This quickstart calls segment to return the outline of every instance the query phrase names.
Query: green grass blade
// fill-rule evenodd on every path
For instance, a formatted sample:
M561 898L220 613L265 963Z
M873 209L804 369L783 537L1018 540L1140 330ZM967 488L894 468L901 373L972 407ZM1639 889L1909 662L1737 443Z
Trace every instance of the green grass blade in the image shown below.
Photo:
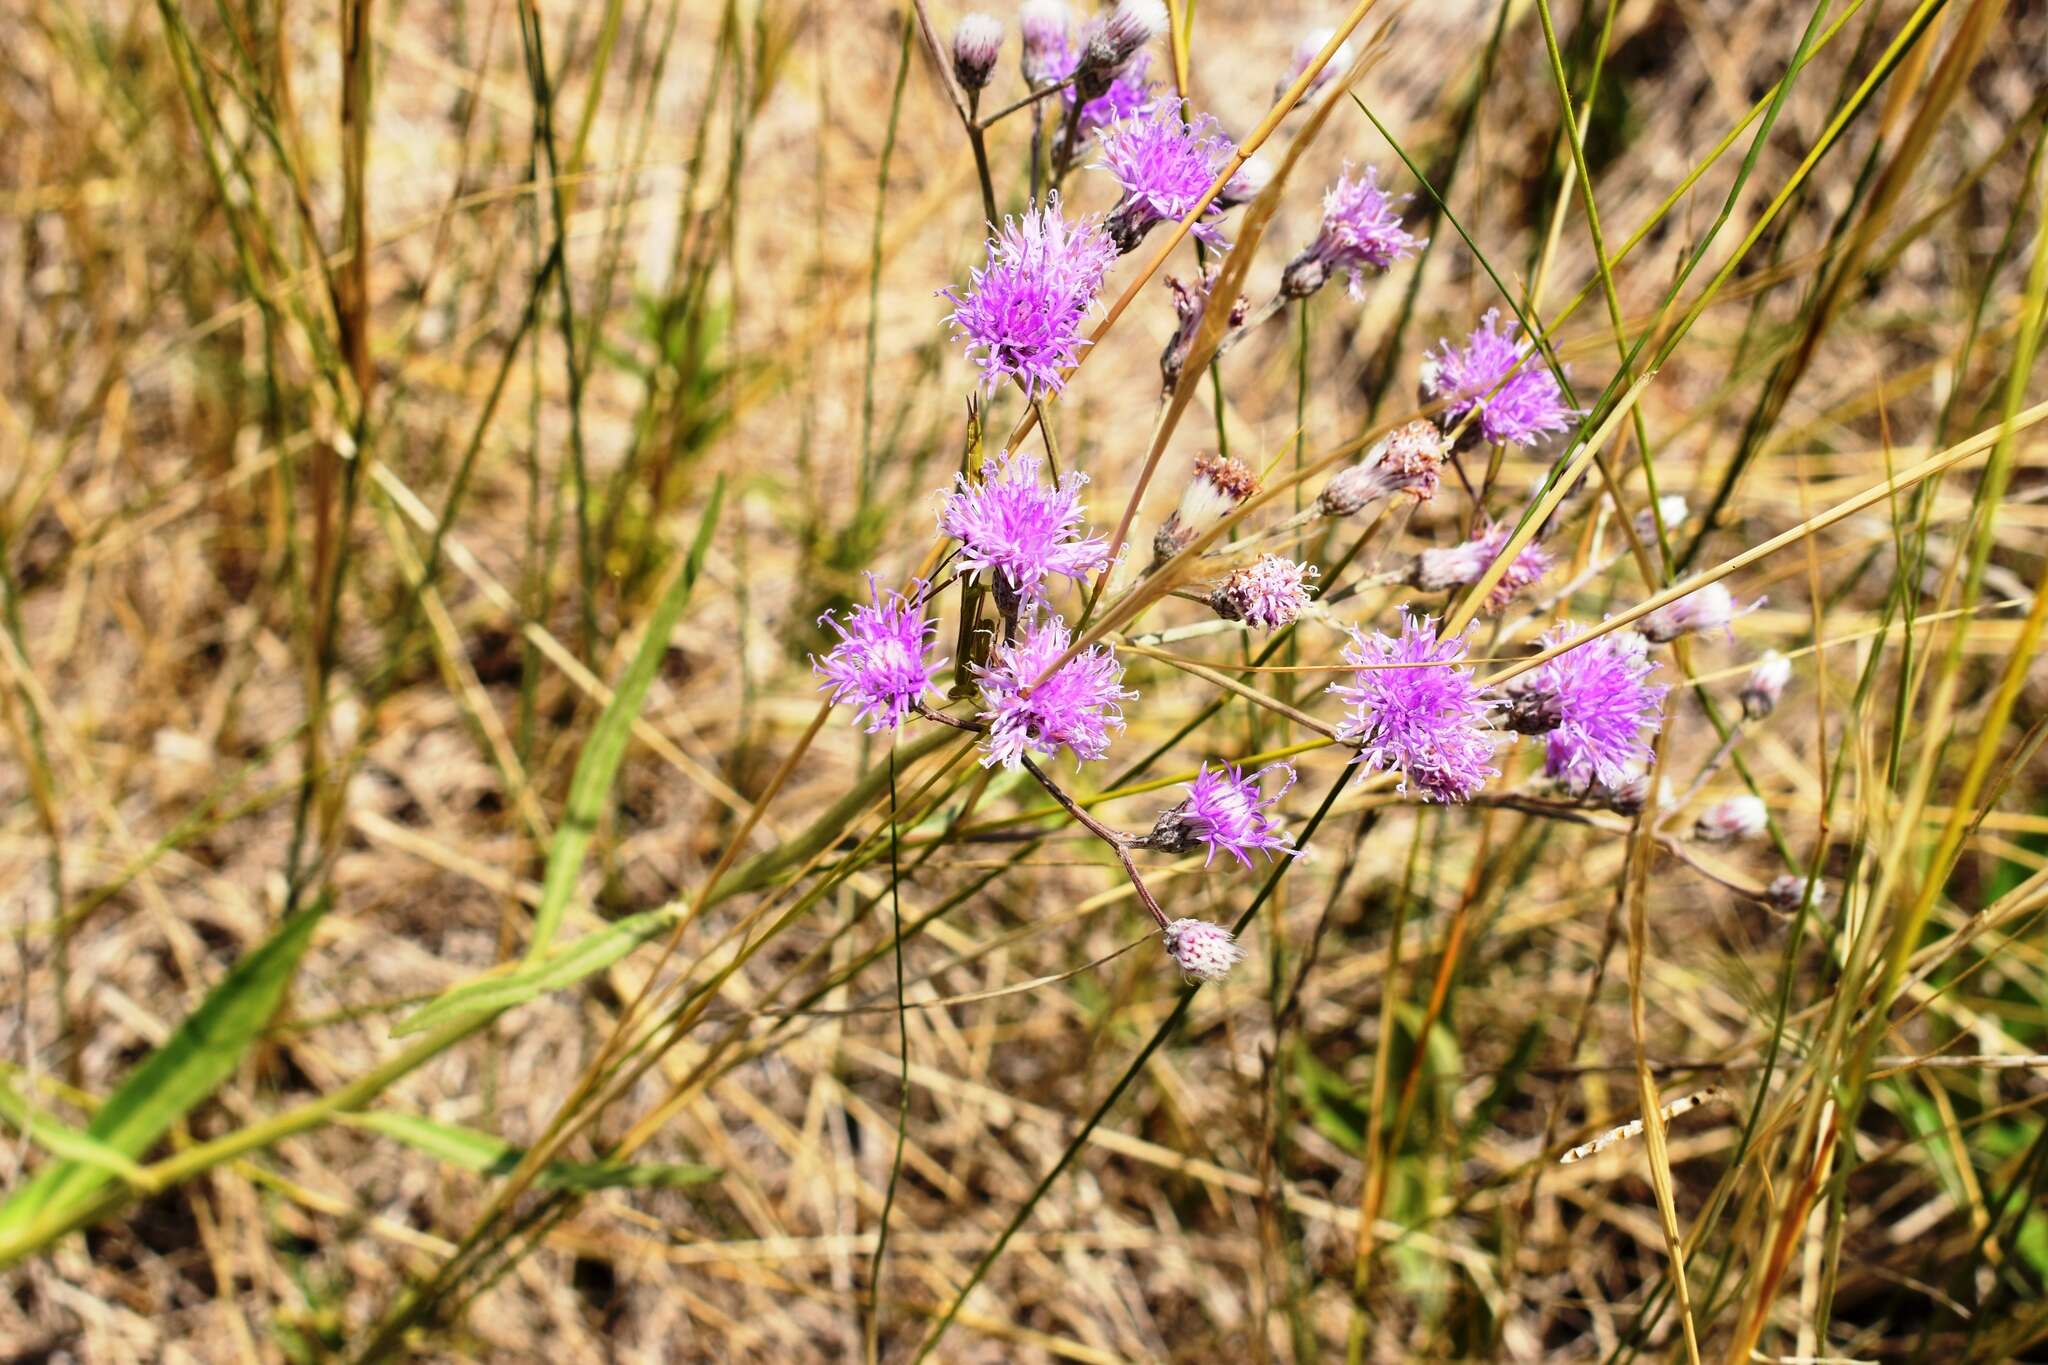
M487 1175L506 1175L516 1168L526 1149L475 1129L390 1110L350 1116L345 1123L395 1139L453 1166ZM542 1187L584 1191L608 1188L680 1188L714 1181L724 1174L720 1168L693 1164L610 1162L581 1163L559 1162L546 1166L537 1183Z
M624 918L569 943L538 962L530 961L508 974L473 979L455 987L393 1026L393 1036L405 1036L428 1031L463 1017L503 1011L547 993L565 989L610 966L639 945L673 927L682 911L669 907Z
M144 1060L106 1101L85 1134L100 1148L133 1160L226 1080L274 1013L330 901L324 898L285 920L268 941L242 959L161 1047ZM0 1235L15 1231L47 1211L59 1211L87 1201L111 1176L103 1163L81 1161L73 1157L46 1168L0 1206Z
M572 778L567 810L552 842L527 961L534 962L547 952L563 918L591 838L595 830L653 676L667 648L669 637L697 582L721 508L724 485L722 474L715 483L685 564L651 617L639 648L587 741Z
M0 1119L20 1133L30 1142L56 1157L99 1169L130 1184L146 1190L153 1190L158 1187L137 1162L89 1134L65 1123L37 1107L4 1078L0 1078Z

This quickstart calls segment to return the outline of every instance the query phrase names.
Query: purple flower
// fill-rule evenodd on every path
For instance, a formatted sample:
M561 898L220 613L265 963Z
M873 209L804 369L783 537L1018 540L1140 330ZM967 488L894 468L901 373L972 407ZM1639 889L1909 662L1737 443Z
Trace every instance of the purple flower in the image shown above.
M1725 585L1715 581L1646 615L1640 622L1641 633L1654 643L1668 643L1692 632L1719 629L1730 632L1732 620L1763 605L1762 597L1739 610Z
M1646 681L1657 666L1648 656L1648 644L1633 631L1617 630L1595 637L1509 681L1509 728L1546 737L1546 774L1573 788L1622 788L1645 769L1653 757L1646 737L1659 729L1666 687ZM1576 639L1580 631L1569 623L1561 623L1538 641L1546 649Z
M891 590L885 598L870 574L871 605L853 605L843 625L829 611L819 618L821 625L829 625L841 639L822 660L812 656L812 665L833 705L852 701L869 734L900 727L907 713L933 685L933 677L939 666L926 660L938 626L924 616L924 582L915 580L911 599Z
M1206 313L1221 265L1210 264L1191 286L1170 275L1163 280L1172 294L1177 324L1175 332L1161 353L1162 398L1170 398L1177 385ZM1224 338L1241 328L1249 312L1249 299L1240 293L1231 304L1225 320Z
M1380 631L1368 636L1355 629L1341 657L1357 670L1353 682L1330 687L1352 710L1338 734L1360 742L1358 760L1375 770L1400 771L1403 791L1412 781L1425 801L1465 801L1499 771L1489 764L1499 741L1487 718L1497 702L1475 679L1471 668L1455 666L1466 654L1467 635L1439 641L1436 621L1401 608L1402 634L1397 640Z
M1064 79L1072 73L1079 56L1069 46L1068 10L1063 0L1024 0L1018 15L1021 40L1021 70L1026 82L1034 88Z
M1118 72L1102 93L1082 103L1074 126L1077 146L1104 128L1140 112L1154 98L1154 85L1148 78L1150 54L1140 53ZM1073 86L1069 86L1062 94L1065 105L1070 111L1078 97Z
M1178 99L1163 97L1099 133L1101 160L1093 164L1115 176L1124 194L1103 225L1121 252L1131 251L1155 223L1183 219L1207 191L1231 155L1234 145L1217 131L1208 115L1197 115L1193 123L1183 122ZM1192 229L1199 238L1218 247L1228 246L1215 223L1205 220ZM1220 217L1224 209L1213 200L1204 211L1204 219Z
M1377 183L1377 169L1368 165L1360 179L1352 180L1348 171L1325 192L1321 225L1317 237L1286 267L1280 289L1287 297L1304 298L1317 292L1335 269L1349 272L1348 292L1354 301L1363 301L1367 274L1384 272L1395 262L1413 254L1427 242L1406 232L1396 206L1403 201L1386 196Z
M1238 766L1225 763L1212 770L1206 761L1187 788L1187 798L1161 816L1144 844L1168 852L1184 852L1197 843L1208 845L1207 867L1219 850L1235 857L1248 868L1250 851L1293 853L1291 838L1266 811L1283 797L1296 780L1292 766L1279 762L1246 776ZM1262 793L1263 778L1275 769L1285 773L1285 782L1271 796Z
M989 241L986 267L973 271L967 289L939 291L956 306L947 319L982 372L984 390L991 392L1005 377L1016 379L1028 399L1059 391L1085 343L1080 326L1118 252L1092 216L1071 224L1063 218L1056 192L1042 205L1006 222Z
M1003 451L984 467L982 482L973 483L960 474L940 513L940 529L961 543L961 566L967 574L995 573L998 597L1007 612L1024 602L1045 602L1045 577L1056 573L1077 580L1108 563L1108 544L1102 537L1079 538L1084 511L1077 494L1088 476L1070 469L1053 488L1039 484L1040 459Z
M1434 423L1417 419L1389 434L1369 450L1363 460L1335 474L1318 497L1315 510L1327 517L1350 517L1367 506L1401 492L1407 492L1417 503L1430 500L1438 489L1445 448L1443 433Z
M1424 357L1421 386L1426 397L1454 399L1439 415L1446 431L1476 407L1482 408L1476 426L1488 444L1538 444L1548 433L1571 429L1581 412L1564 405L1556 379L1539 356L1514 367L1531 348L1527 340L1514 338L1518 324L1510 321L1503 330L1498 327L1499 309L1488 310L1462 350L1453 350L1448 341L1440 341L1438 351Z
M1467 541L1455 547L1423 549L1409 570L1408 583L1424 591L1440 592L1477 583L1505 547L1512 530L1507 524L1488 521ZM1542 578L1553 567L1551 557L1533 540L1519 552L1488 594L1486 604L1488 611L1498 612L1505 608L1519 593Z
M1277 101L1308 67L1322 49L1335 35L1335 28L1321 27L1304 34L1293 49L1287 74L1274 86L1273 98ZM1303 92L1304 101L1337 75L1348 70L1354 62L1352 44L1347 41L1332 55L1332 59L1320 69Z
M982 744L982 766L1016 768L1025 757L1052 758L1063 745L1073 752L1078 762L1101 758L1124 723L1119 703L1138 694L1121 687L1123 670L1108 645L1096 645L1080 653L1047 676L1045 671L1067 650L1072 638L1063 621L1058 616L1024 621L1016 640L995 645L990 664L975 667L985 708L978 714L990 726Z
M1265 630L1277 629L1296 621L1314 589L1309 580L1318 576L1318 568L1270 554L1237 571L1211 592L1210 603L1219 616Z
M1210 982L1221 981L1246 954L1228 929L1209 922L1191 918L1182 918L1167 925L1163 932L1165 946L1184 974L1189 977Z

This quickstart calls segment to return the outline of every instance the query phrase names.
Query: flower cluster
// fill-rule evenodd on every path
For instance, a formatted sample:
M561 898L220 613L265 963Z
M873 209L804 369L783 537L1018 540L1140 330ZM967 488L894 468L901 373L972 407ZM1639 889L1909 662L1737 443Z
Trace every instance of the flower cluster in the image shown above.
M955 307L948 320L981 371L983 390L990 393L1005 379L1015 380L1028 399L1060 391L1083 346L1082 323L1117 252L1093 217L1071 223L1063 217L1056 193L1045 203L1009 220L989 241L986 266L970 272L971 284L963 290L940 291Z
M1467 651L1466 635L1440 640L1436 621L1402 609L1400 637L1354 630L1341 658L1355 670L1353 680L1330 687L1351 712L1338 735L1359 745L1358 760L1371 769L1400 772L1402 791L1412 785L1425 801L1454 802L1467 800L1499 771L1490 764L1500 739L1491 722L1497 700L1475 680L1472 668L1459 666Z
M1487 444L1534 444L1546 439L1549 433L1569 430L1581 414L1564 403L1556 377L1524 338L1516 339L1517 322L1499 326L1499 309L1490 309L1460 349L1440 340L1439 349L1424 358L1421 389L1426 400L1448 400L1439 418L1447 431L1477 408L1476 430Z

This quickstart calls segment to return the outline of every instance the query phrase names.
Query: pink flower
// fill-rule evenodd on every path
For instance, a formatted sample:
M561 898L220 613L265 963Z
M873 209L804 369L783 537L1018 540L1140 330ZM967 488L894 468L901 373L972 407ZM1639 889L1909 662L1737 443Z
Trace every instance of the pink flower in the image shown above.
M999 601L1008 613L1022 603L1046 601L1046 578L1055 574L1078 580L1108 563L1108 545L1102 537L1081 538L1080 533L1084 510L1077 494L1087 477L1072 469L1052 488L1039 483L1040 459L1004 451L988 463L978 484L956 474L957 485L940 512L940 529L961 543L960 561L964 573L994 573Z
M1191 918L1182 918L1171 923L1162 931L1166 948L1186 976L1204 981L1214 982L1223 980L1234 966L1245 957L1245 952L1228 929L1209 922Z
M1047 670L1068 649L1072 637L1060 617L1025 621L1014 641L995 645L989 665L976 667L984 708L979 714L989 727L982 744L982 766L1015 768L1027 757L1053 758L1062 746L1070 750L1078 762L1101 758L1124 724L1119 703L1138 694L1120 687L1123 671L1108 645L1097 645L1083 651L1048 675Z
M884 597L870 574L871 605L854 605L843 624L828 611L819 620L837 633L840 641L821 661L814 655L811 662L832 704L853 703L868 733L895 730L924 694L933 688L933 677L938 667L926 659L938 626L925 618L922 600L925 583L915 582L913 599L892 591Z
M1472 668L1456 666L1466 655L1467 635L1440 641L1435 620L1401 609L1402 633L1397 639L1378 632L1368 636L1354 629L1341 657L1357 670L1350 684L1333 684L1330 690L1351 707L1351 715L1339 729L1340 737L1359 741L1358 761L1374 769L1401 773L1403 791L1413 782L1425 801L1466 801L1499 772L1490 762L1499 740L1489 721L1496 700L1475 680Z

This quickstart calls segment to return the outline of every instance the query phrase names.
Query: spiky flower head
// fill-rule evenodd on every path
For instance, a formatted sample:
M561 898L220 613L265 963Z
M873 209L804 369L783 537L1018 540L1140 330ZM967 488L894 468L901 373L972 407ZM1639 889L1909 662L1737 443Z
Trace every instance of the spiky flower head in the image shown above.
M989 726L982 743L982 766L1016 768L1025 757L1053 758L1063 746L1080 762L1101 758L1124 725L1120 703L1138 694L1121 686L1123 670L1109 646L1101 643L1079 653L1048 675L1047 671L1068 649L1072 637L1061 617L1025 619L1015 640L994 645L989 664L975 667L984 708L978 714Z
M1768 823L1768 810L1763 801L1754 795L1742 794L1715 803L1700 814L1694 826L1694 837L1704 842L1722 844L1753 838L1764 830Z
M1196 115L1192 123L1183 120L1178 99L1164 96L1098 133L1099 160L1092 167L1108 171L1122 186L1123 196L1104 221L1104 227L1120 252L1130 252L1157 222L1180 220L1194 209L1230 157L1234 146L1207 115ZM1227 246L1215 221L1225 210L1212 200L1193 231L1197 237L1217 247Z
M1198 458L1178 505L1154 535L1154 566L1176 555L1260 489L1258 477L1240 461L1218 454L1207 454Z
M1818 911L1829 901L1829 889L1825 882L1794 873L1786 873L1774 878L1766 888L1763 897L1764 903L1784 913L1798 912L1806 903L1810 894L1812 907Z
M1522 733L1545 736L1547 776L1579 792L1596 784L1617 790L1647 769L1653 755L1646 739L1660 728L1665 686L1646 681L1658 665L1648 657L1648 644L1633 631L1615 630L1590 638L1509 681L1508 726ZM1570 623L1560 623L1538 641L1545 650L1577 639L1580 631Z
M926 583L916 580L910 598L892 590L885 595L869 575L871 604L854 604L843 623L828 611L818 619L839 635L839 641L822 660L812 655L811 664L832 704L851 703L869 733L895 730L925 693L933 689L933 676L945 661L931 663L928 657L938 625L925 617L923 599Z
M1486 521L1465 543L1449 548L1429 548L1420 552L1406 576L1410 585L1424 591L1441 592L1476 583L1504 550L1513 529L1508 524ZM1519 594L1547 574L1553 566L1550 556L1533 540L1518 553L1489 591L1485 608L1497 614Z
M979 91L989 83L999 56L1004 36L1003 25L993 16L979 11L963 16L953 34L952 55L954 73L961 86L968 91Z
M1137 53L1167 28L1167 14L1162 0L1121 0L1110 14L1090 24L1084 35L1073 82L1079 97L1085 102L1100 96Z
M1021 42L1021 72L1026 82L1034 88L1061 80L1071 73L1078 56L1069 45L1069 12L1064 0L1024 0L1018 13Z
M1221 850L1249 867L1252 851L1292 853L1291 838L1268 812L1294 784L1296 774L1290 765L1278 762L1247 776L1237 765L1225 763L1213 769L1205 761L1182 802L1161 814L1152 832L1136 844L1170 853L1185 853L1199 844L1208 846L1207 867ZM1268 794L1264 790L1264 778L1277 770L1286 776L1278 790Z
M1229 930L1219 925L1192 918L1182 918L1171 923L1162 931L1165 946L1186 977L1211 982L1221 981L1246 954Z
M1417 419L1389 434L1368 451L1364 459L1333 476L1317 499L1316 510L1325 517L1346 517L1397 493L1406 493L1419 503L1430 499L1437 491L1445 447L1443 432L1433 423Z
M1414 253L1427 242L1405 231L1397 206L1406 199L1390 197L1378 187L1377 168L1369 166L1355 181L1347 168L1339 180L1325 191L1321 225L1316 238L1285 268L1280 291L1289 298L1305 298L1317 292L1336 269L1349 272L1348 293L1354 301L1364 301L1366 279Z
M1304 34L1294 47L1286 74L1275 84L1273 97L1277 102L1311 64L1322 49L1335 35L1335 28L1321 27ZM1317 72L1303 92L1304 100L1322 88L1337 75L1349 69L1355 61L1352 44L1347 41L1338 48L1329 61Z
M1790 660L1775 650L1764 652L1753 668L1738 696L1746 716L1753 720L1765 718L1775 710L1791 677L1792 667Z
M1179 381L1204 317L1221 266L1212 264L1189 286L1174 276L1165 277L1165 284L1172 293L1177 323L1175 332L1161 353L1162 396L1170 398ZM1243 326L1249 311L1249 299L1240 293L1231 304L1222 336L1226 338Z
M1403 608L1401 636L1353 631L1341 658L1356 670L1352 683L1335 683L1330 688L1352 711L1339 730L1339 737L1359 743L1358 761L1374 770L1399 771L1402 791L1412 783L1425 801L1454 802L1466 800L1499 772L1490 762L1500 740L1488 717L1497 702L1460 661L1465 657L1469 632L1440 640L1436 621Z
M1008 219L989 241L986 266L972 272L967 288L939 291L955 306L948 318L965 351L981 370L984 391L990 392L1005 379L1015 379L1029 399L1058 391L1086 342L1081 333L1082 322L1117 254L1095 217L1066 221L1055 192L1040 206Z
M1514 336L1520 324L1511 321L1501 328L1498 309L1489 309L1462 348L1453 349L1448 341L1440 341L1438 350L1424 356L1421 385L1426 399L1451 399L1438 418L1448 431L1476 407L1481 410L1475 428L1488 444L1538 444L1551 433L1570 429L1581 413L1565 405L1556 379L1541 357L1521 358L1532 350L1527 339Z
M1040 483L1040 459L1003 450L985 466L980 483L960 474L939 515L941 530L961 543L961 571L973 575L994 573L999 604L1008 612L1026 602L1045 602L1047 577L1058 574L1080 581L1087 573L1107 566L1109 552L1105 538L1081 536L1084 509L1078 495L1088 476L1071 469L1050 487Z
M1273 630L1293 623L1307 604L1319 571L1314 565L1296 562L1269 553L1233 573L1212 591L1209 603L1221 618L1243 621L1254 628Z
M1642 617L1639 627L1643 635L1655 643L1668 643L1692 632L1722 629L1732 635L1731 622L1764 604L1761 598L1739 609L1728 589L1717 580Z

